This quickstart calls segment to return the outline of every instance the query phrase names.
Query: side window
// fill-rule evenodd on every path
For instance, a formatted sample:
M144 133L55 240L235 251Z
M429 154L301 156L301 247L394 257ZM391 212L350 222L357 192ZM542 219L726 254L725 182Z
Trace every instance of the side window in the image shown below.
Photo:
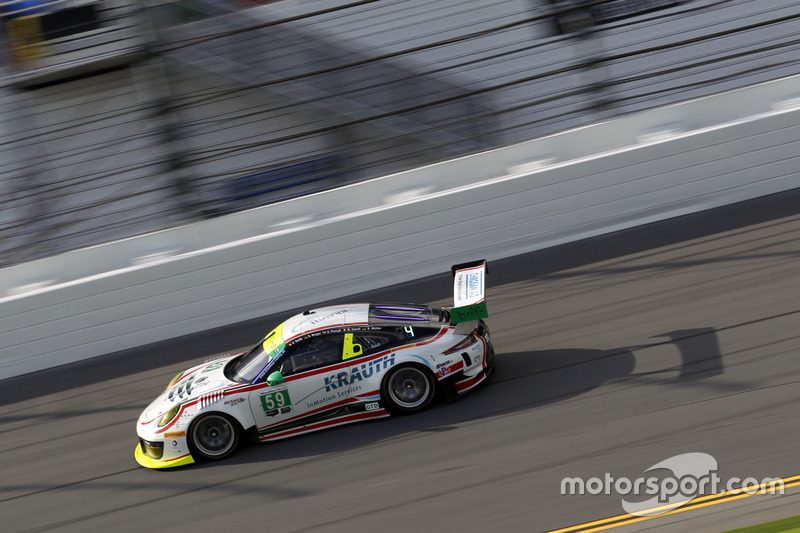
M368 355L392 348L426 340L437 334L440 328L430 327L419 327L411 325L384 327L379 331L368 331L352 334L345 334L345 342L344 359L360 355ZM354 335L352 342L356 350L349 350L350 343L346 335Z
M288 375L323 367L341 361L342 355L342 334L328 334L302 339L288 349L280 365L281 374Z
M410 325L400 326L392 329L398 338L398 344L410 344L428 339L439 332L440 328Z
M283 376L289 376L292 372L292 362L291 357L288 353L284 353L274 367L273 370L280 371ZM266 379L266 375L265 373L264 379Z
M364 332L355 334L355 341L362 346L364 356L366 355L372 354L391 347L397 344L397 340L396 336L382 332Z

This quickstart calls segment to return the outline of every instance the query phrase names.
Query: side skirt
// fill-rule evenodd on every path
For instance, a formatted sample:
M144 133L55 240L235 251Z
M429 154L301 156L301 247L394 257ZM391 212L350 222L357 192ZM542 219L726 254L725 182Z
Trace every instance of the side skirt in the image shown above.
M258 440L262 442L273 441L334 427L366 420L388 417L389 413L382 407L368 411L363 410L365 404L361 404L362 412L339 413L345 409L337 409L337 414L332 417L328 417L324 420L316 422L311 422L307 420L303 420L301 425L292 429L278 430L272 430L268 433L258 435Z

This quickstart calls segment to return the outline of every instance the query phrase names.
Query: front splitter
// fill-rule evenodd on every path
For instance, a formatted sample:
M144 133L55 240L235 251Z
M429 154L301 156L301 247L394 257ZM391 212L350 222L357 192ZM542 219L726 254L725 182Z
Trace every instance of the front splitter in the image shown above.
M171 468L191 464L195 462L192 456L189 454L173 459L165 460L156 460L149 457L145 454L140 444L136 445L134 456L138 464L146 468L157 469Z

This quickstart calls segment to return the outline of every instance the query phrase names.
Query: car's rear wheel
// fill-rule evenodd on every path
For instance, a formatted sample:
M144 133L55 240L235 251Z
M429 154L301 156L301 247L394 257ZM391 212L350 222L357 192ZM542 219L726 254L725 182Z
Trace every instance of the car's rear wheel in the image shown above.
M241 433L239 425L236 421L225 415L217 413L210 413L200 417L192 423L189 433L189 445L195 459L208 460L219 460L230 456L238 447L240 441Z
M419 365L409 364L396 367L389 372L383 382L381 390L381 396L388 410L395 414L408 414L421 411L428 407L434 399L436 390L434 377L428 369Z
M490 346L487 356L487 367L485 371L486 373L486 383L492 381L494 377L496 372L495 355L494 349Z

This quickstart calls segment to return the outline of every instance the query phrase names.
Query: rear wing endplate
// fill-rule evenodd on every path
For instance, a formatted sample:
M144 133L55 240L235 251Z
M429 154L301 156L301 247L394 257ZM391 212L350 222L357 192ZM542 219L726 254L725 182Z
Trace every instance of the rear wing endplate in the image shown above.
M485 297L485 282L488 271L485 259L451 266L454 283L453 289L454 299L454 306L450 311L450 323L453 325L476 321L480 319L488 317L488 312Z

